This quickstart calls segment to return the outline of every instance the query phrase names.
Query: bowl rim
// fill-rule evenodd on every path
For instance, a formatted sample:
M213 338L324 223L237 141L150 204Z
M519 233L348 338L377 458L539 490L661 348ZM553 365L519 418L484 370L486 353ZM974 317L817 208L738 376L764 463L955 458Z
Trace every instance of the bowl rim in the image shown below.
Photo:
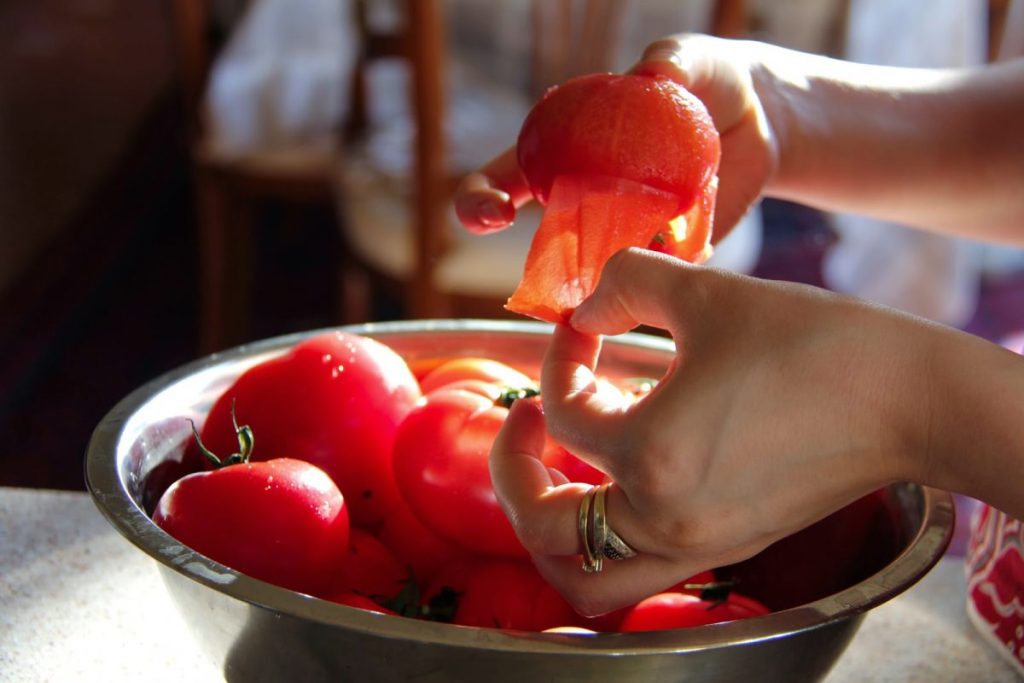
M802 605L743 620L684 629L631 633L564 634L476 628L377 614L300 594L242 574L186 547L155 525L132 497L118 470L116 453L126 422L138 409L162 391L201 370L249 356L283 350L308 337L334 330L382 338L407 333L491 333L535 336L552 332L553 325L528 321L441 319L383 322L327 327L277 336L233 347L192 361L148 381L119 401L99 422L90 439L85 456L85 484L97 509L121 535L155 560L161 569L172 571L244 603L328 627L358 631L373 636L468 648L530 653L625 655L669 653L712 649L740 643L771 640L854 618L900 594L924 576L941 558L953 534L954 508L951 493L922 485L906 484L919 498L922 511L920 527L897 557L871 576L836 593ZM670 339L634 332L605 339L605 344L634 346L672 355L675 346Z

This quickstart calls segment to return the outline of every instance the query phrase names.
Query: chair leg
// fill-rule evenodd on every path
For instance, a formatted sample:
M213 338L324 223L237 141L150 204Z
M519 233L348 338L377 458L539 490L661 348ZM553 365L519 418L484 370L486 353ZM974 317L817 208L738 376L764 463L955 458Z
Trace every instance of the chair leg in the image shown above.
M244 341L247 328L251 263L251 207L236 198L209 173L201 173L197 184L199 265L200 269L200 325L199 344L201 353L211 353Z
M337 299L340 305L340 309L337 314L343 324L353 324L367 322L372 320L372 287L368 273L361 267L344 259L339 263L338 272L338 292Z

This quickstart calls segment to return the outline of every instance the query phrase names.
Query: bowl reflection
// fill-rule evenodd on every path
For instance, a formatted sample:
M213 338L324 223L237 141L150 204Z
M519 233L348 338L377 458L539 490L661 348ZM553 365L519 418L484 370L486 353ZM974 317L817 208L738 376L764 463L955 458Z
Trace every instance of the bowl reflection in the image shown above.
M199 426L216 397L245 369L293 345L316 331L258 342L200 359L144 385L117 404L95 429L86 457L86 481L96 506L120 533L155 560L168 589L199 644L230 680L414 680L705 681L739 680L782 681L822 679L848 644L866 612L910 587L938 561L950 539L953 522L952 500L946 493L910 484L893 485L858 501L808 529L773 546L752 559L722 570L743 585L743 591L776 610L769 615L730 623L670 631L586 636L470 628L375 614L295 593L246 576L184 547L153 524L147 514L163 489L186 471L183 454L191 435L190 419ZM340 328L382 340L411 361L450 355L488 356L524 368L538 368L551 327L535 323L451 320L370 324ZM600 370L611 378L660 377L674 354L670 340L635 334L606 340Z

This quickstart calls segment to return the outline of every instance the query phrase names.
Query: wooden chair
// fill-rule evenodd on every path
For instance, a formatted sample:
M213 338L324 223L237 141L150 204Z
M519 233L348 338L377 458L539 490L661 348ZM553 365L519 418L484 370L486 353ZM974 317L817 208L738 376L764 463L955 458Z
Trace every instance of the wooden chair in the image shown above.
M198 231L199 271L199 345L201 352L208 353L245 340L249 331L248 320L252 279L252 232L261 206L268 201L290 206L318 205L330 208L332 203L331 174L333 155L320 148L295 148L283 153L225 157L212 146L202 117L202 104L213 60L224 39L218 32L212 20L209 0L170 0L182 95L188 121L188 132L191 150Z

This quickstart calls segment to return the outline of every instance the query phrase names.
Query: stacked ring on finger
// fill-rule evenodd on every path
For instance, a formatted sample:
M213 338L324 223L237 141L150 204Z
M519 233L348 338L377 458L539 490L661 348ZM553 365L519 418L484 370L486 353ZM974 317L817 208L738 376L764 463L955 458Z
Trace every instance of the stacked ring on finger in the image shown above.
M606 483L592 488L584 494L579 510L577 522L578 532L583 550L583 560L582 567L584 571L590 573L602 571L604 558L616 561L635 557L637 553L609 525L606 512L606 496L610 484Z

